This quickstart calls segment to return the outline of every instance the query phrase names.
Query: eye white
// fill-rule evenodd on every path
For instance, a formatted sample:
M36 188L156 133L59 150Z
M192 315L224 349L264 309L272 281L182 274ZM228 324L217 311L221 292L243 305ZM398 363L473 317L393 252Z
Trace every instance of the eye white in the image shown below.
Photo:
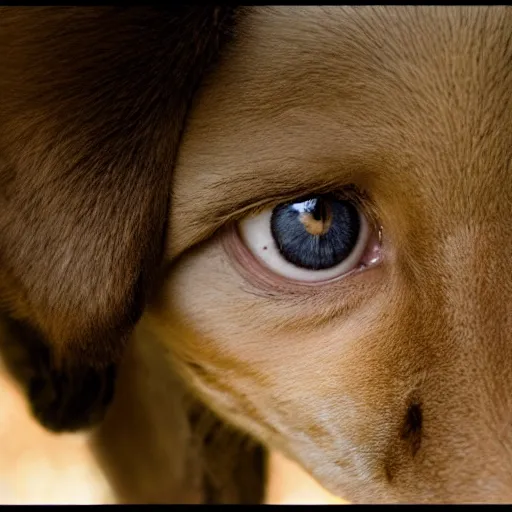
M349 256L339 264L329 269L317 270L311 270L298 267L288 261L282 256L272 235L271 226L272 209L268 209L256 215L248 217L239 223L239 232L242 239L249 251L265 266L276 274L291 280L307 282L317 282L330 280L341 276L353 270L362 258L369 240L369 225L363 214L359 213L360 227L357 242Z

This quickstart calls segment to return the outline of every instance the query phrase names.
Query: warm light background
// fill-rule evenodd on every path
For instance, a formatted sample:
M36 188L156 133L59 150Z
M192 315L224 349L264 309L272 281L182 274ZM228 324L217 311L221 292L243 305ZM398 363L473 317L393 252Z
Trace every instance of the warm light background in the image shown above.
M322 488L310 477L296 465L286 459L281 455L275 452L271 454L270 467L270 478L267 498L267 502L271 504L347 504L347 502L333 496Z
M113 504L115 500L107 481L96 464L88 445L87 436L83 434L53 435L44 430L30 417L22 395L6 374L0 362L0 504ZM271 474L267 502L277 504L330 504L343 502L332 497L296 466L274 453L271 458Z

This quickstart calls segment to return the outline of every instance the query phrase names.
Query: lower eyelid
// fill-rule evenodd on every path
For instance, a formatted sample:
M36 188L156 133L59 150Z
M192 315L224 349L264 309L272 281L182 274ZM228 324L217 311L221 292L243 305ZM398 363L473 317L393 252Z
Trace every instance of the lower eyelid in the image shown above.
M261 265L243 243L237 230L236 224L228 224L220 231L214 243L223 253L222 258L227 265L226 272L233 275L230 278L232 292L245 307L254 309L259 318L267 318L273 334L279 329L283 329L287 332L304 332L310 329L316 329L334 320L343 321L348 319L367 304L375 303L380 304L382 294L389 298L390 268L388 264L376 264L364 269L356 269L348 275L322 283L312 283L294 282L276 275Z
M310 287L309 283L296 282L296 283L276 274L262 264L245 245L235 224L227 227L225 232L222 237L223 244L237 271L246 279L259 288L276 291L285 290L290 292L290 288L295 288Z
M319 290L331 284L335 284L359 273L366 268L376 266L381 262L379 247L374 247L375 243L379 246L378 237L374 234L370 235L371 245L365 250L362 263L352 270L335 278L322 281L297 281L279 275L264 266L245 245L235 223L225 228L221 235L221 240L226 252L239 274L261 290L270 291L274 294L280 292L286 294L302 293Z

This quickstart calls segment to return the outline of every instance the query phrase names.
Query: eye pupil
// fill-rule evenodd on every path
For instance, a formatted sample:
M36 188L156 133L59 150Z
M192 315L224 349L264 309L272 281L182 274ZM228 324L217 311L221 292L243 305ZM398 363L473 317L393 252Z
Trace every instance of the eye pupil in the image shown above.
M315 201L314 207L312 211L312 214L315 220L319 221L325 219L328 215L327 209L327 205L326 201L322 198L316 198Z
M298 202L279 205L273 210L271 220L271 229L272 235L281 254L286 260L301 268L319 270L331 268L345 260L351 253L357 243L360 229L360 220L358 210L351 202L327 196L317 196Z

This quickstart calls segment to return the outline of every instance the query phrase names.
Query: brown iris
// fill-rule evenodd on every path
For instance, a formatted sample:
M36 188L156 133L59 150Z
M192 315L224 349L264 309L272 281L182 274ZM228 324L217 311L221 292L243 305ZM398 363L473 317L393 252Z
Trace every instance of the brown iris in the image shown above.
M321 199L319 199L312 210L304 212L299 215L299 219L309 234L316 236L325 235L329 230L332 223L332 210L327 202Z

